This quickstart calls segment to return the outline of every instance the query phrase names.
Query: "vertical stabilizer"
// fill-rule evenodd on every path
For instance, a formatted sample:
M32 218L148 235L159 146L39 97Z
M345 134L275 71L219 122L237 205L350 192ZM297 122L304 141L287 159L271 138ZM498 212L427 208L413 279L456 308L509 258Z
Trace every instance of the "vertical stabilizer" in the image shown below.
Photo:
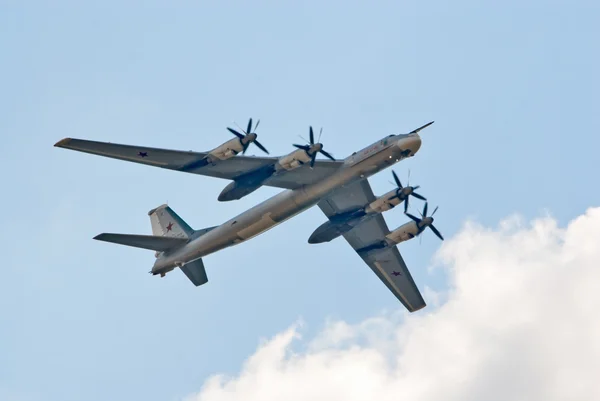
M152 232L154 236L178 237L181 238L190 238L190 237L194 231L183 219L181 219L168 205L164 204L149 211L148 214L150 217L152 228Z

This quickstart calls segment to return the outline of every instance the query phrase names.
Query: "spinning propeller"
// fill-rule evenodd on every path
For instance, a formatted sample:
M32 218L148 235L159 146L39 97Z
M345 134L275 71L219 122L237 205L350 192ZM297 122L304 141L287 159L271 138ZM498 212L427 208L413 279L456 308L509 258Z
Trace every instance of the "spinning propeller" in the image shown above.
M242 154L246 154L245 153L250 143L253 143L265 153L269 154L266 148L257 141L257 134L254 132L252 132L252 118L250 118L248 123L247 130L239 129L245 134L241 134L241 133L231 128L227 127L228 130L239 138L241 143L243 147L243 151ZM254 128L256 130L261 120L258 120Z
M419 194L413 192L421 186L412 186L408 185L405 187L403 187L395 171L392 171L395 182L397 186L396 195L392 196L390 200L398 198L404 201L404 212L406 213L408 208L409 200L409 196L411 195L418 199L426 201L426 198ZM410 169L409 171L409 176L407 184L409 184L410 176Z
M294 144L295 148L303 149L311 159L310 163L310 167L313 168L315 161L317 153L321 152L320 153L332 160L335 161L335 158L327 152L323 150L323 145L319 142L322 132L322 127L316 144L314 141L314 135L312 126L310 126L310 145L302 145Z
M440 232L433 225L434 220L432 216L433 216L439 207L435 208L431 216L427 216L428 205L426 201L423 210L423 214L420 213L422 218L420 219L408 213L405 213L407 216L417 223L417 228L418 226L419 231L418 235L423 232L426 227L429 227L433 231L435 235L443 241L444 239Z

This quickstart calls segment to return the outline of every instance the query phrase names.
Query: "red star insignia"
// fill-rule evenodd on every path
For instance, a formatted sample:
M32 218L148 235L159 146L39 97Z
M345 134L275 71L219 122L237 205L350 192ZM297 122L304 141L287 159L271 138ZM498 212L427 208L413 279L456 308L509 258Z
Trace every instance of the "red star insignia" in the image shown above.
M167 226L167 231L171 231L172 229L173 223L170 222Z

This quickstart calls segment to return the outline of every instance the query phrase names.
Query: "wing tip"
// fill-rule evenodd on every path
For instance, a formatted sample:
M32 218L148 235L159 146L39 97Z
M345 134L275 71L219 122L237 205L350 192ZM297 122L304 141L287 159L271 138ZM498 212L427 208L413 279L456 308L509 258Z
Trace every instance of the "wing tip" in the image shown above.
M54 147L67 147L67 146L72 139L73 138L64 138L54 144Z
M423 309L428 305L424 302L423 301L422 305L416 307L412 307L412 309L408 309L410 313L413 313Z

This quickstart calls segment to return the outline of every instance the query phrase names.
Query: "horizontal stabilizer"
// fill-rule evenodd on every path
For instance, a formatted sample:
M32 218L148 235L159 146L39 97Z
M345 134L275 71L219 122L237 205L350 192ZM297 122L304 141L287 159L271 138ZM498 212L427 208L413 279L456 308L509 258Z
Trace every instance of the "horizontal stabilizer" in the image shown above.
M180 267L181 269L188 278L195 286L199 286L204 284L208 282L207 276L202 259L198 259L188 263Z
M125 234L103 233L95 237L93 239L134 247L158 251L165 251L182 246L189 241L185 238L144 235Z

